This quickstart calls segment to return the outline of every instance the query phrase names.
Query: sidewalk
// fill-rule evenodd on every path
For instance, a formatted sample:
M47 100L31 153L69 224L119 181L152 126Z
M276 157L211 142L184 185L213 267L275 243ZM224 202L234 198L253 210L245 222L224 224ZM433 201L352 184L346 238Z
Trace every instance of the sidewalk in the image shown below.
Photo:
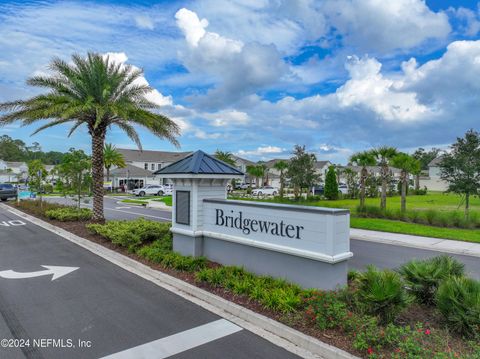
M353 239L395 245L442 252L480 257L480 243L475 243L460 241L443 239L402 234L358 229L350 228L350 238Z

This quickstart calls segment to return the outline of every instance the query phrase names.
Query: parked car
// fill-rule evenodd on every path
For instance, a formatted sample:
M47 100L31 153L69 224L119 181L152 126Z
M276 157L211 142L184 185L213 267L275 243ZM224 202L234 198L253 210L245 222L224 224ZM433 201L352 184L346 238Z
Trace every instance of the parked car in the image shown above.
M17 190L14 185L10 184L0 184L0 200L2 201L6 201L11 198L16 199L17 199Z
M348 194L348 186L345 184L340 183L338 186L338 188L339 192L345 195L346 194Z
M257 189L252 190L252 195L260 196L263 195L272 195L274 196L278 194L278 188L269 186L265 186Z
M156 195L160 196L167 195L171 195L172 193L172 188L168 186L158 185L147 185L141 188L135 189L132 192L134 195L142 197L148 195Z
M324 193L324 186L322 185L317 185L312 188L312 194L315 195L323 195Z

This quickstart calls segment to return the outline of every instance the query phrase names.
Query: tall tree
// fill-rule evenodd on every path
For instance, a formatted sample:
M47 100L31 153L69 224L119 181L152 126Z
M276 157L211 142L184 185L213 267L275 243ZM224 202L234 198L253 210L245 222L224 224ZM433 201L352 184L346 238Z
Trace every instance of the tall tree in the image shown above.
M44 164L39 160L33 160L28 163L28 181L30 188L36 191L39 195L41 205L43 205L42 200L42 188L43 182L46 177L48 173L45 168Z
M357 173L350 168L344 168L341 173L345 176L345 178L348 190L348 197L352 199L357 198L358 192L358 178Z
M24 142L20 140L13 140L10 136L6 135L2 135L0 138L0 159L7 161L23 161L26 159L25 152L26 151Z
M428 151L423 148L419 148L413 153L413 157L418 160L419 160L420 164L420 171L417 171L419 172L415 174L415 189L418 190L420 189L420 179L421 171L424 170L428 170L428 165L433 159L437 158L440 152L440 150L436 148L432 148L432 149Z
M388 181L390 180L390 174L389 167L390 163L393 158L397 153L397 149L393 147L386 146L382 146L373 150L373 155L375 156L379 166L380 166L381 178L381 195L380 208L385 211L386 207L386 202Z
M469 130L463 138L457 138L456 142L450 146L450 150L443 155L440 163L441 179L445 180L448 184L448 192L454 192L465 196L465 216L469 217L470 197L473 195L478 195L480 190L480 134L473 130Z
M112 166L114 166L120 168L125 168L126 166L125 160L122 154L116 150L115 146L110 143L106 143L104 147L104 166L106 170L107 174L107 181L111 180L110 179L110 170Z
M308 194L310 189L319 181L320 177L316 170L316 162L317 160L315 154L306 152L305 146L296 145L294 148L293 155L289 163L287 174L295 190L295 197L299 197L299 192L301 193L303 189L306 189Z
M69 152L65 155L61 164L56 166L57 172L61 179L63 184L62 188L64 193L71 193L75 195L77 199L77 207L80 208L82 195L86 192L88 192L91 184L91 159L81 150L76 150L71 148Z
M360 201L360 207L363 208L365 207L366 185L366 180L368 176L368 171L367 167L375 165L376 162L374 153L371 151L361 151L363 152L358 152L352 155L350 159L350 162L355 165L362 167L360 173L360 195L359 193Z
M404 212L406 211L406 203L407 189L409 177L409 174L413 174L418 172L421 166L419 160L418 160L412 156L405 153L398 153L392 160L392 165L397 168L401 169L401 211Z
M256 183L256 187L259 188L259 184L260 178L262 178L264 174L264 171L263 166L255 165L247 165L246 169L248 176L249 174L250 180L249 186L251 190L251 184L252 178L254 178Z
M214 157L221 161L222 161L232 166L234 166L236 165L235 160L233 157L232 153L227 151L222 151L217 149L214 154Z
M327 199L332 200L338 199L338 194L339 190L338 187L338 183L335 168L334 166L329 166L326 176L325 183L324 194Z
M55 58L50 65L51 75L33 77L27 80L28 85L49 89L48 93L38 95L26 100L19 100L0 104L0 112L5 112L0 118L0 125L8 124L18 120L27 125L43 120L49 121L37 129L34 134L51 127L66 123L74 123L68 134L70 136L79 126L86 125L91 138L92 156L93 190L94 197L93 206L93 221L104 221L103 201L104 187L103 189L104 145L107 130L113 126L119 127L141 149L139 137L133 125L138 125L147 129L160 138L164 138L178 146L176 137L179 133L179 127L166 116L154 112L159 106L147 99L146 95L152 91L151 87L137 80L142 76L142 71L127 65L118 64L99 54L89 52L86 58L79 55L73 55L71 63Z
M279 189L280 198L284 198L285 178L286 172L288 168L289 165L287 161L281 160L275 163L273 167L278 171L280 172L280 191Z

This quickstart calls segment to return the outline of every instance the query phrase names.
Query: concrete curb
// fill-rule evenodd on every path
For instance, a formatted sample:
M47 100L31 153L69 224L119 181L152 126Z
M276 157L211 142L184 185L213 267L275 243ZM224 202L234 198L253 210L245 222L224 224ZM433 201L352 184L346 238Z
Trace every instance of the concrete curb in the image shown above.
M64 230L51 224L1 203L0 207L16 215L56 234L80 246L122 268L141 277L194 303L226 319L295 354L305 358L352 359L356 357L340 349L325 343L269 318L238 305L197 287L149 267L126 256Z
M459 241L436 238L407 235L405 235L387 232L382 232L375 231L377 236L383 233L386 236L398 235L400 239L379 238L376 236L370 236L367 234L358 233L356 229L351 229L350 239L379 243L425 250L441 252L452 254L462 255L476 257L480 257L480 244L472 242ZM418 242L412 242L411 240L405 241L401 239L401 236L416 237L418 238ZM430 243L425 243L427 241Z

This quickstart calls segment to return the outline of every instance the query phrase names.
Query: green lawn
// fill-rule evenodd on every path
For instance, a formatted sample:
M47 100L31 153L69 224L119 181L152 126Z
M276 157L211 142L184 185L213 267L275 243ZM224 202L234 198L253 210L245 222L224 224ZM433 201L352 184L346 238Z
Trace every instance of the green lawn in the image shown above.
M153 200L159 202L163 202L168 206L172 206L172 196L164 196L166 197L157 198L159 199L155 199Z
M480 230L459 229L434 227L430 226L383 219L363 218L351 217L351 227L361 229L405 234L446 239L459 240L471 242L480 243Z
M327 200L294 202L287 199L283 199L282 203L287 203L313 206L350 209L352 214L351 221L351 227L355 228L414 235L467 241L480 243L480 230L468 229L445 228L398 221L385 219L369 218L359 218L355 217L357 207L359 203L359 199L346 199L331 201ZM407 209L412 210L423 211L431 209L447 212L451 212L458 211L463 213L463 205L461 196L453 194L446 194L439 192L430 192L426 195L413 195L407 197ZM387 208L392 209L400 209L400 196L387 197ZM471 212L480 212L480 199L476 197L471 199ZM373 206L379 206L380 198L368 198L365 204ZM277 199L265 199L259 201L276 202L281 202ZM259 200L255 199L236 198L246 200Z
M459 195L451 194L446 194L439 192L430 192L426 195L417 195L407 196L407 209L416 210L424 210L433 209L441 211L463 211L463 205L461 197ZM333 201L324 200L308 203L310 205L330 207L347 208L354 212L359 203L359 199L345 199ZM387 208L392 209L399 209L401 197L399 196L395 196L393 197L387 197ZM471 199L471 210L476 211L480 211L480 199L475 197ZM379 206L380 198L366 198L366 205L372 205Z

